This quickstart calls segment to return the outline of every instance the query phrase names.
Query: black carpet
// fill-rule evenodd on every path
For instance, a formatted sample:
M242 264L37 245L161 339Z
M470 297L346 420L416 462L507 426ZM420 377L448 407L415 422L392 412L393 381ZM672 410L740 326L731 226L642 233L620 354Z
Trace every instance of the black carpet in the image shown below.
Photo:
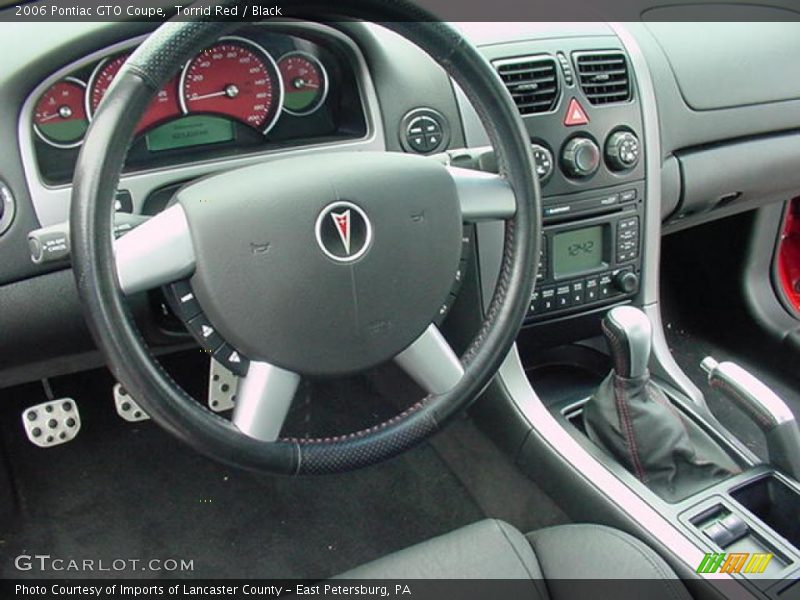
M469 423L457 424L457 441L447 441L448 431L436 443L450 449L441 454L428 444L376 467L342 475L311 478L274 477L242 472L212 462L179 443L151 422L132 424L122 421L113 410L110 375L103 371L54 380L55 396L72 396L77 400L83 420L81 434L70 444L46 450L34 447L24 437L19 420L22 407L46 400L38 384L0 391L2 436L11 464L19 511L13 523L4 523L0 539L0 578L25 576L13 569L13 557L21 553L40 553L69 559L166 558L193 560L193 572L163 574L174 577L300 577L323 578L490 515L510 518L522 527L542 526L565 520L552 501L527 480ZM314 424L320 415L351 427L392 409L378 406L368 409L365 391L375 392L374 385L368 380L354 383L310 384L314 392L310 400L298 397L293 414L295 434L318 433ZM193 381L198 393L202 393L204 368L193 359L172 374ZM348 391L351 411L342 411L342 390ZM122 572L113 576L159 576L152 573ZM477 451L485 458L469 467ZM456 472L448 464L462 461Z

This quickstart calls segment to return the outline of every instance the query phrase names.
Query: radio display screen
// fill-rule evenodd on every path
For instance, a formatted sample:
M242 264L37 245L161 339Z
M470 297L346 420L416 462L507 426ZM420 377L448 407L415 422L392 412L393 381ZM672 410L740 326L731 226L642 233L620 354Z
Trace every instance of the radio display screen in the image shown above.
M558 233L553 238L553 269L555 278L567 277L607 266L604 260L603 234L604 225L599 225L590 227Z

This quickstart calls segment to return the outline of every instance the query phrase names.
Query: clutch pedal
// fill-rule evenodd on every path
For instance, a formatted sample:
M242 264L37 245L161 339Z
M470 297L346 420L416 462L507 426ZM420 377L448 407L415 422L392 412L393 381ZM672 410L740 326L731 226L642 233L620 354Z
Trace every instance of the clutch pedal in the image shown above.
M215 412L222 412L230 410L234 407L239 384L239 377L214 359L212 358L210 362L209 382L208 397L207 402L210 409Z
M116 410L119 416L125 420L131 422L138 422L146 420L150 418L129 394L121 384L118 383L113 386L113 393Z
M77 405L72 398L61 398L48 401L25 409L22 414L22 420L27 437L34 444L43 448L53 447L70 441L75 438L79 431L81 426L80 414Z

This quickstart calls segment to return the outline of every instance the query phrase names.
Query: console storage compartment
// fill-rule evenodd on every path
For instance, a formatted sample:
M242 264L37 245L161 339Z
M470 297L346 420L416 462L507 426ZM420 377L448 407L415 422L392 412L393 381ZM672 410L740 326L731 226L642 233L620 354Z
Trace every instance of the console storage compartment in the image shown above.
M800 548L800 494L776 477L770 474L737 487L730 492L731 497L789 542L796 548Z

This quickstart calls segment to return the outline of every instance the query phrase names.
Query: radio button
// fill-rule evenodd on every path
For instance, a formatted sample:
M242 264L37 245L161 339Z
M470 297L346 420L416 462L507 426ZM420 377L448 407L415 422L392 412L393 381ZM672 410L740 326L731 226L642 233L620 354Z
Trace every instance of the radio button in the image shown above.
M620 198L622 202L627 202L634 201L637 197L637 190L633 189L624 191L620 194Z
M600 276L598 284L599 293L599 297L602 299L607 298L613 295L616 291L614 287L612 278L610 274L605 274Z
M554 288L551 287L542 289L541 296L541 312L549 312L556 309L556 297Z
M590 278L585 281L584 290L585 288L585 302L590 303L598 300L599 288L598 278Z
M556 307L559 309L567 308L572 305L571 286L567 284L556 287Z
M571 283L571 295L572 305L575 306L584 304L585 300L585 289L583 281L579 281Z

